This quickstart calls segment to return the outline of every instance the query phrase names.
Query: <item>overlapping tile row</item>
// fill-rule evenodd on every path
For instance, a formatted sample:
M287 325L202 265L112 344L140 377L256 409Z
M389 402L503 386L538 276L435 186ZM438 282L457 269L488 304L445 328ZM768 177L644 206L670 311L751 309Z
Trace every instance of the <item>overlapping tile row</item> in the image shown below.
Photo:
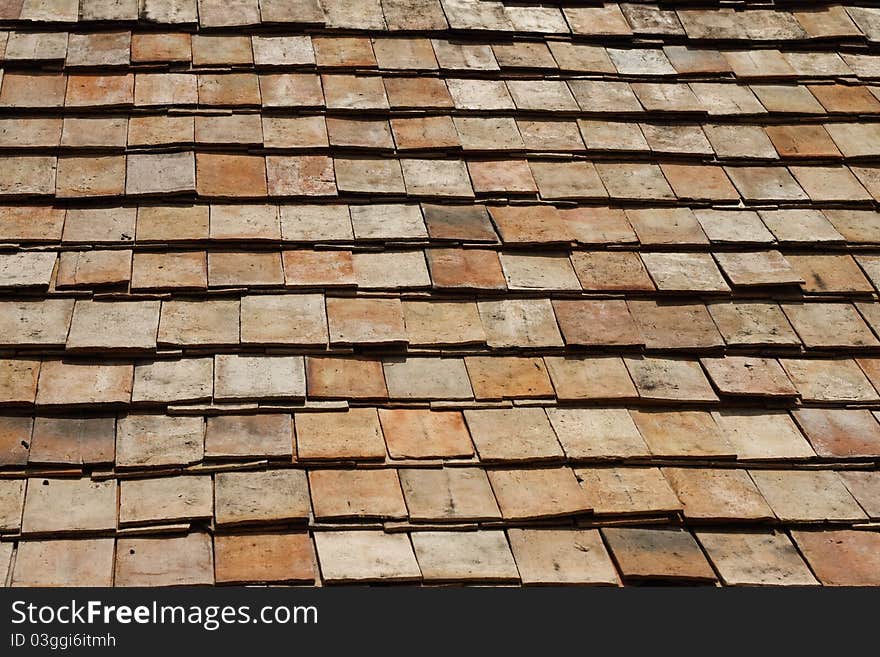
M60 0L0 0L0 581L8 585L417 584L536 584L879 585L880 547L880 130L880 9L852 6L659 3L528 4L470 0Z
M654 112L659 118L704 119L723 121L736 117L763 118L790 117L815 121L827 114L836 119L849 115L875 115L879 105L876 85L828 81L748 84L731 80L687 81L628 81L581 77L522 79L505 79L503 74L488 77L389 75L358 73L260 72L235 71L209 72L63 73L5 70L0 93L0 107L6 115L15 110L81 113L98 109L131 109L156 112L170 107L184 109L299 110L324 108L333 113L360 111L440 111L472 114L517 112L534 116L565 118L578 115L641 117Z
M274 408L280 401L284 407L325 399L380 399L392 402L431 402L433 407L478 405L503 400L578 402L606 401L718 406L720 401L757 399L816 405L873 405L878 403L878 359L873 357L778 358L743 356L685 358L678 356L544 356L509 355L437 356L420 355L362 359L310 358L306 364L302 356L242 353L155 361L96 358L21 357L0 360L0 393L3 405L51 409L126 406L139 403L161 404L183 413L191 402L239 403L251 401L250 408ZM120 351L138 350L136 334ZM367 383L356 378L362 376L375 377Z
M57 247L67 250L100 249L128 245L143 250L169 244L219 246L235 244L299 246L299 252L328 246L373 248L384 243L394 245L408 242L438 247L465 245L488 249L529 247L547 250L650 249L677 247L689 251L754 248L839 252L849 246L863 247L880 245L880 212L864 209L769 208L761 209L659 206L647 201L636 207L611 207L604 205L537 204L526 202L508 205L475 203L445 204L436 201L419 204L388 200L350 205L339 203L223 203L132 204L97 207L33 204L0 206L0 239L5 244ZM861 248L858 253L866 257L871 254Z
M741 79L854 78L878 78L878 57L858 50L836 53L825 42L791 51L772 48L758 50L716 46L701 47L680 43L657 46L656 41L635 45L605 46L555 38L502 40L382 36L280 36L272 34L236 35L194 34L187 32L60 32L4 31L5 50L0 49L0 59L9 70L32 65L69 69L110 68L148 69L173 65L176 72L214 67L244 69L296 68L325 70L340 69L406 72L472 72L482 74L511 70L551 73L567 72L643 78L673 76L715 76Z
M592 6L559 6L474 0L244 0L228 3L217 0L55 0L8 0L0 12L0 21L36 25L41 23L94 25L120 23L198 26L202 28L251 28L263 25L289 25L321 27L327 30L401 31L440 32L448 30L472 32L511 32L598 37L681 37L693 40L763 42L835 39L876 43L880 18L875 8L796 2L774 9L749 7L747 3L730 3L724 8L711 7L689 8L686 3L659 3L599 2Z
M877 533L846 530L815 531L802 529L788 534L765 530L748 532L688 531L681 529L621 527L598 529L526 529L390 533L374 530L321 532L313 534L291 531L212 536L204 531L165 538L100 538L20 542L14 566L8 568L11 586L99 586L168 586L260 583L323 584L406 583L506 583L532 585L607 585L661 582L764 586L877 585ZM12 543L2 543L4 571ZM57 568L61 560L69 567Z
M234 355L230 352L279 348L340 355L355 350L380 349L395 356L423 352L471 354L533 350L550 351L573 358L580 350L603 348L606 355L643 351L655 355L668 351L681 351L722 357L746 349L759 352L776 349L789 356L828 354L830 349L872 359L880 347L875 304L820 301L775 303L765 300L718 301L707 303L646 299L503 298L476 301L403 299L396 296L327 296L311 293L253 294L235 297L126 300L57 298L0 302L0 347L8 354L58 351L63 354L114 355L189 352ZM102 332L101 326L116 326L119 332Z
M812 466L822 463L838 472L872 519L877 517L877 474L864 469L880 456L880 429L875 412L867 409L807 407L771 410L745 406L715 410L667 410L649 407L563 405L548 406L482 403L462 410L429 408L425 405L376 406L387 394L380 382L351 380L344 388L339 382L346 370L310 362L310 372L316 372L310 388L318 399L350 392L361 405L345 409L302 407L294 412L268 411L259 414L241 404L214 415L185 414L170 416L148 410L84 415L4 415L1 420L3 442L2 465L33 476L74 475L81 469L93 469L100 480L108 468L128 477L159 470L199 474L257 467L268 462L275 467L307 467L464 468L474 476L484 476L479 466L495 469L522 469L537 465L561 471L568 467L606 468L605 473L626 480L629 467L722 467L728 470L706 470L705 476L746 468L777 468L826 476ZM645 509L614 507L603 515L679 509L653 506L649 494L642 499ZM612 484L602 478L587 486L589 495ZM359 365L347 363L349 373ZM148 389L141 378L138 389ZM805 515L802 520L823 520Z
M500 164L489 156L533 158L538 169L548 167L537 158L566 155L607 159L616 155L645 158L675 156L677 162L729 164L769 164L781 160L789 164L853 162L853 166L880 156L880 125L849 122L759 125L613 122L594 119L536 120L502 116L494 117L438 115L381 119L358 119L329 116L278 116L241 113L225 115L154 115L99 118L68 117L0 119L0 149L7 150L6 164L15 166L17 156L49 148L67 156L96 159L96 151L111 154L129 152L130 165L155 160L164 149L175 147L190 169L195 162L188 150L213 151L221 148L231 155L259 148L268 154L282 155L296 151L313 154L353 155L360 149L372 149L378 153L421 154L459 155L465 157L475 192L538 193L542 173L522 170L529 185L517 187L487 187L486 180ZM316 189L303 195L332 195L332 191ZM664 173L671 179L677 178L673 162ZM197 191L191 186L167 190L181 193ZM861 178L871 168L855 168ZM175 158L164 154L164 160L170 164ZM274 170L276 161L269 160L269 168Z
M727 166L693 163L613 162L576 159L570 161L526 159L466 161L459 159L340 157L333 158L322 155L245 155L183 151L174 153L60 157L37 155L4 157L0 186L0 198L54 197L58 199L107 198L185 194L217 199L322 198L351 195L407 196L413 198L473 199L477 195L525 196L550 201L656 201L668 203L698 201L721 203L852 203L873 208L880 195L880 170L875 166ZM238 184L228 184L231 171L239 172Z

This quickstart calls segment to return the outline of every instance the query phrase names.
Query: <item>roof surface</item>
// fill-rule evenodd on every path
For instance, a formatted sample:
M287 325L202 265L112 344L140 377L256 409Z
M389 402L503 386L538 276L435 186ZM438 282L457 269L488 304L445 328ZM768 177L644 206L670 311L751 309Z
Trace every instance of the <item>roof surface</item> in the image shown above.
M710 5L680 2L538 5L453 0L0 0L0 404L0 580L15 585L136 585L393 582L624 584L647 582L810 585L880 584L880 302L880 123L880 9L809 2Z

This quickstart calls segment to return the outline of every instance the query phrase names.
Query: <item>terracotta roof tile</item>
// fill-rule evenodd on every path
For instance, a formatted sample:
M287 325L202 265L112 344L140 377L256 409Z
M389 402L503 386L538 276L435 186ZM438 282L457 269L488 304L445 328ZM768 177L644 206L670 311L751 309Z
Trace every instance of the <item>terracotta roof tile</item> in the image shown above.
M836 409L805 408L793 410L793 416L816 452L819 456L831 458L846 458L872 456L880 451L880 426L870 411L857 409Z
M215 355L214 382L214 395L216 400L280 399L304 399L306 389L304 363L302 357L289 356L231 355Z
M213 547L209 534L193 531L185 536L173 537L120 538L117 543L114 583L118 586L178 586L209 585L214 583L213 560Z
M157 33L146 33L132 34L131 45L131 63L180 62L189 62L192 58L191 35L187 33L169 32L161 32ZM157 3L147 3L157 6Z
M0 105L11 107L33 108L40 107L60 107L64 105L65 92L67 85L67 78L61 74L49 73L44 74L12 73L6 72L2 78L2 91L0 91Z
M39 406L100 405L127 404L130 400L133 376L133 368L131 364L115 363L101 364L70 362L59 360L46 360L40 368L41 382L35 404ZM35 377L36 369L29 369L18 372L19 389L28 382L29 378L21 376L26 372L33 372ZM18 392L13 398L22 398L22 392ZM25 392L24 401L30 396Z
M293 424L290 416L281 414L236 415L221 415L207 418L205 438L205 458L291 457L293 453Z
M419 532L412 535L413 544L423 578L427 582L457 581L468 582L518 582L520 577L504 531L479 531L477 532Z
M556 322L551 303L548 299L508 299L500 301L482 301L478 304L480 316L486 333L486 341L489 346L495 348L516 347L543 347L562 346L562 340Z
M402 240L409 239L418 240L427 238L427 234L424 221L420 207L416 204L373 204L369 205L354 205L350 207L351 220L356 240Z
M562 459L563 453L548 419L542 408L512 408L501 409L466 410L464 414L476 449L482 462L495 462L557 460Z
M354 408L344 412L320 415L304 413L298 414L295 418L295 425L297 440L297 455L300 460L368 460L384 459L385 449L382 431L376 410L371 408Z
M218 299L200 302L179 300L164 301L161 310L157 341L161 345L220 345L239 344L239 301Z
M732 356L721 358L702 358L701 362L718 391L723 395L781 397L797 397L797 391L788 378L779 363L774 359Z
M672 513L681 509L681 504L659 469L642 467L622 467L620 468L596 468L575 470L576 476L592 501L593 510L596 515L628 515Z
M28 463L29 457L29 446L31 442L32 430L34 422L30 417L0 417L0 439L2 443L0 462L6 466L22 466ZM10 481L8 486L3 490L7 491L3 496L6 503L14 502L13 497L16 498L20 495L11 487L14 482ZM11 506L17 505L19 509L19 519L21 503L16 503ZM20 493L23 495L23 488ZM18 519L15 520L17 526Z
M504 243L527 243L537 242L542 243L569 242L571 238L560 214L553 207L544 205L532 206L528 205L520 206L510 205L506 206L489 206L488 209L494 223Z
M707 240L693 212L687 208L655 208L650 210L638 209L633 209L626 212L627 219L632 226L641 244L649 245L674 244L678 245L699 244L706 244Z
M646 300L632 300L627 302L629 310L645 346L650 349L677 349L702 350L722 346L723 340L706 308L703 304L676 304Z
M322 532L316 533L315 540L323 581L332 584L379 582L402 582L417 581L422 577L408 534L389 534L379 531L351 531Z
M492 45L492 51L501 68L529 68L556 69L558 66L547 44L542 42L516 42L514 43L501 43Z
M11 196L16 197L53 195L56 183L56 158L41 156L19 156L17 157L6 157L2 159L3 164L2 173L0 173L0 196Z
M626 35L632 33L632 29L625 19L620 7L616 4L609 3L608 5L600 7L564 7L563 12L574 34L595 35Z
M795 542L821 583L825 585L840 586L856 586L877 585L877 553L878 543L876 534L850 530L841 530L828 532L800 531L791 533Z
M150 73L139 73L135 76L134 95L134 105L140 106L189 105L195 105L199 102L200 90L200 78L194 75L179 73L158 74ZM204 90L206 103L211 97L209 93L210 83L206 80Z
M351 358L306 357L306 375L308 387L308 396L317 399L385 399L388 395L383 375L381 362L374 360Z
M455 149L460 147L459 135L451 117L445 116L429 117L395 118L391 120L391 128L394 134L394 140L399 150L447 149Z
M546 356L545 362L556 392L556 397L561 401L576 401L602 399L630 399L638 396L630 376L622 360L616 357L554 357Z
M210 252L208 256L208 268L209 286L214 287L235 287L245 285L257 287L265 287L282 284L283 280L282 262L279 253L243 252Z
M259 91L259 98L264 108L312 107L324 105L324 96L320 79L317 75L298 73L261 74L258 81ZM256 97L251 90L248 100Z
M133 117L128 123L128 145L133 146L156 146L189 145L195 143L194 122L193 117L166 117L162 116L148 117Z
M828 220L824 214L816 210L803 210L794 209L790 210L759 211L761 219L779 242L801 243L826 242L832 243L845 241L843 237Z
M510 529L507 534L523 584L546 585L570 584L619 585L618 575L597 530L537 529Z
M850 492L863 508L870 518L875 519L880 517L880 480L874 471L841 471L837 474L844 482Z
M0 341L7 345L30 346L47 346L51 345L62 346L66 340L74 305L73 299L47 299L39 301L5 301L0 303Z
M280 210L280 217L282 237L285 241L340 241L349 240L353 238L349 209L346 205L299 205L295 206L281 205Z
M415 288L430 287L431 281L423 251L387 251L375 253L354 253L352 257L356 283L361 288L371 289L382 288Z
M66 33L42 32L22 32L14 31L9 34L5 49L4 60L12 62L18 61L39 60L49 61L56 60L64 61L68 52L68 42L72 40L71 56L67 63L75 65L76 60L82 56L82 50L81 41L91 35L73 35L71 40Z
M379 415L389 455L393 458L416 458L467 457L473 455L474 451L468 430L461 413L448 411L432 411L420 409L379 409Z
M17 551L14 568L11 574L11 585L19 586L111 586L113 582L115 541L111 538L95 538L93 539L72 539L29 541L22 541Z
M542 468L522 470L489 470L488 475L502 514L505 519L522 520L580 515L591 511L591 505L587 496L570 468Z
M781 363L805 401L875 401L878 397L877 393L854 361L847 359L825 359L819 360L797 359L780 359Z
M611 198L633 200L673 200L675 196L659 166L651 164L629 163L600 163L596 168L603 183Z
M745 520L756 522L773 520L775 516L753 482L747 471L735 469L663 468L663 474L683 504L683 511L686 518L705 521L730 521Z
M172 289L205 289L207 285L207 260L205 252L199 251L174 253L146 253L140 252L134 255L131 265L131 290Z
M680 528L651 528L621 527L619 528L603 528L602 533L625 581L676 580L687 582L714 582L716 578L712 568L697 543L689 532Z
M404 359L387 360L383 364L390 399L429 400L463 400L472 399L474 395L463 359L447 358L410 358Z
M784 521L793 522L809 522L862 519L867 517L839 478L834 471L783 471L761 470L750 472L751 476L777 516Z
M465 358L467 369L476 399L509 399L536 397L549 397L553 395L553 388L546 368L541 358L517 357L513 356L507 357L474 356Z
M111 118L106 119L98 118L65 118L61 142L61 146L76 148L104 148L121 149L126 147L127 119Z
M326 122L330 145L350 148L384 150L393 149L394 143L388 120L356 119L328 118Z
M0 207L0 236L4 241L47 242L60 241L66 212L63 208L55 208L47 206L30 206L10 207Z
M209 518L213 517L213 483L210 476L191 476L186 475L151 479L130 480L119 483L119 523L131 525L156 523L163 521L177 521Z
M777 412L724 410L717 412L714 416L725 437L735 450L739 461L789 459L803 459L815 457L815 453L788 413Z
M135 368L132 395L132 402L155 402L210 401L213 390L213 362L211 358L193 358L173 361L160 360L136 365Z
M701 411L665 411L661 412L645 411L630 411L633 419L653 455L677 458L694 458L734 456L734 451L722 434L710 413Z
M29 479L22 518L21 529L23 534L65 533L113 530L116 524L116 486L114 481L94 482L88 479Z
M386 90L389 103L393 108L453 108L453 102L446 85L442 79L430 78L387 77L382 80Z
M431 40L424 38L385 38L373 40L373 48L379 69L413 70L436 70L438 66Z
M315 582L317 566L313 544L307 532L288 532L284 533L250 534L217 536L214 541L216 582L232 584L273 583L298 583L311 584Z
M845 167L791 167L790 171L794 174L801 186L813 201L845 201L849 202L871 200L872 196L862 185L849 169Z
M624 361L641 398L660 401L679 401L712 402L718 400L698 363L689 360L660 358L625 358Z
M134 104L134 93L135 79L133 74L109 75L91 75L83 74L68 76L65 103L65 107L126 106Z
M637 346L645 343L632 317L625 301L621 300L554 300L553 310L566 345L573 346Z
M771 531L756 533L734 532L715 532L703 531L697 533L697 537L717 570L723 583L727 585L749 585L753 586L784 585L804 586L817 584L816 580L789 539L785 534Z
M119 419L117 425L116 448L116 464L122 468L147 468L174 465L188 465L201 461L204 453L204 439L205 423L202 417L174 417L155 414L153 415L129 415Z
M654 285L642 261L636 253L604 251L586 252L574 252L571 259L578 277L584 290L604 291L609 290L636 291L654 291Z
M199 153L196 158L196 190L199 195L213 197L264 197L267 193L266 164L263 157L248 155L227 155L211 153Z
M807 304L784 304L782 308L806 347L810 348L875 346L879 344L876 338L851 304L809 303Z
M489 290L498 289L503 290L507 288L498 255L495 251L475 249L464 250L454 249L428 249L426 252L433 285L438 288L480 289Z
M264 23L285 22L312 24L323 24L325 17L324 12L318 0L260 0L260 10L261 18Z
M403 194L407 191L404 185L404 181L399 161L395 160L363 159L346 159L336 158L334 163L337 185L340 192L368 193L373 194Z
M116 421L112 416L86 418L38 418L34 421L33 432L28 459L29 463L78 465L83 464L108 464L114 462Z
M734 286L739 287L771 285L786 285L803 283L803 279L793 270L783 255L778 251L762 251L758 252L728 253L716 253L714 257L724 273Z
M655 282L659 290L673 292L727 292L729 288L712 258L708 254L690 253L642 253L642 259L648 271Z
M805 292L817 293L832 292L872 292L873 288L851 256L847 255L792 255L788 259L793 268L804 278L805 282L802 286Z
M190 205L188 206L142 206L137 209L136 216L136 241L141 242L160 242L180 240L186 240L207 239L209 235L209 208L205 205Z
M574 460L589 459L620 459L649 456L650 452L627 410L620 408L599 409L595 408L551 408L547 410L548 416L567 457Z
M787 169L783 167L726 167L726 172L744 199L748 201L787 201L806 200L807 195L798 185Z
M216 520L218 525L238 525L296 521L308 518L310 509L308 485L305 473L300 470L287 469L256 472L222 472L215 474L214 501L216 509Z
M399 470L400 482L406 500L409 516L413 521L484 521L500 519L500 513L485 470L478 468L462 468L424 468Z
M333 521L357 519L390 519L407 517L407 510L397 472L393 469L325 469L310 471L309 476L309 484L316 521Z
M397 299L370 299L328 298L326 302L327 306L327 318L330 334L331 345L406 343L406 330L401 302Z
M285 281L285 285L289 287L309 287L320 286L324 287L351 286L355 284L351 253L346 251L329 251L285 250L282 254ZM282 231L285 229L282 223Z
M403 302L404 317L408 342L414 346L432 346L476 344L481 345L487 342L486 333L482 324L477 304L470 302L414 302Z

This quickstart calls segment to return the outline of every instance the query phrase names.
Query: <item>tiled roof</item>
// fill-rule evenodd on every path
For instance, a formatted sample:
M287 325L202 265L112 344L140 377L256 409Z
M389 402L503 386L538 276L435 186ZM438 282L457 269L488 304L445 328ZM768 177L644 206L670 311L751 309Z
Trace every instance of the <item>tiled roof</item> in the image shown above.
M0 0L0 580L15 585L158 585L257 583L555 583L880 584L880 9L847 3L515 3L475 0Z

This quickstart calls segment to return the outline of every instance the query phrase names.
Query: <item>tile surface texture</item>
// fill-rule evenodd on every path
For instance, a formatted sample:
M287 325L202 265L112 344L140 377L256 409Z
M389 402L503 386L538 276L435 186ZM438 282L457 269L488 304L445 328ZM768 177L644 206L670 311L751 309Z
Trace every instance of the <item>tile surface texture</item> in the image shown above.
M462 585L879 585L880 462L880 10L853 1L812 8L807 2L523 2L462 0L0 0L0 573L11 586L101 586L413 584Z

